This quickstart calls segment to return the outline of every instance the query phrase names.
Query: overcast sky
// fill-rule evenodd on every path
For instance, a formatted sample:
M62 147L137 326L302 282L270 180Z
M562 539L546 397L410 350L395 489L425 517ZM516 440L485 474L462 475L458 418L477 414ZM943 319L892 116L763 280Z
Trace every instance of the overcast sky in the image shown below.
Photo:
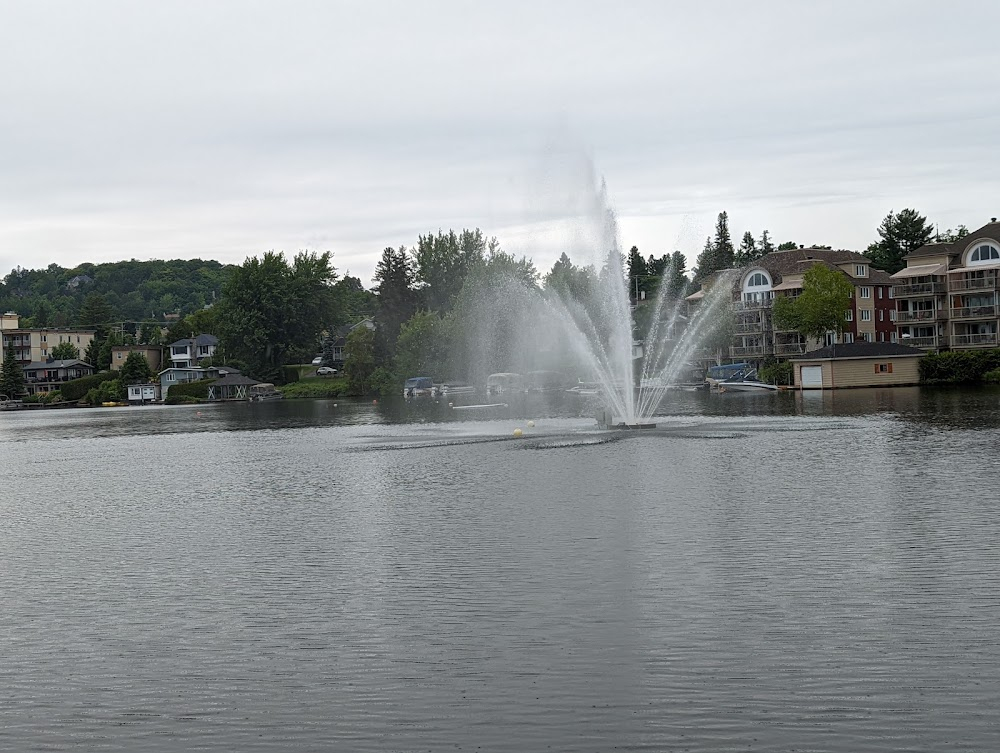
M603 177L621 226L622 243L656 255L679 248L693 262L719 211L728 210L734 237L768 228L775 239L864 250L887 211L913 206L943 229L963 223L974 229L1000 213L1000 3L992 2L522 2L178 2L0 2L0 270L128 259L210 258L237 263L271 249L333 251L335 266L368 282L384 246L412 245L421 232L476 226L546 270L573 233L575 218Z

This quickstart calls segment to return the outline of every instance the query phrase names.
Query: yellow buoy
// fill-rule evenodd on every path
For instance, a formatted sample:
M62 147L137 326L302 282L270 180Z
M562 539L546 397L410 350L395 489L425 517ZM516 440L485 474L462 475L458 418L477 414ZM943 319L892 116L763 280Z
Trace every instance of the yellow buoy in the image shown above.
M529 428L533 428L535 425L534 421L530 420L526 423Z
M516 428L513 432L513 436L515 437L519 437L523 435L522 429L518 428Z

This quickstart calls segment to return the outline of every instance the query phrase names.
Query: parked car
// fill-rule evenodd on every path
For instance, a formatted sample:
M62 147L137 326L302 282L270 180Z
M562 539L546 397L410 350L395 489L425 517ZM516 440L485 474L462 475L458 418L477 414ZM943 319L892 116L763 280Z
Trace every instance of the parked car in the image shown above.
M318 376L332 376L337 374L337 369L330 367L320 367L316 372Z
M319 365L322 363L323 357L322 355L317 355L319 356L314 357L311 362L312 365Z

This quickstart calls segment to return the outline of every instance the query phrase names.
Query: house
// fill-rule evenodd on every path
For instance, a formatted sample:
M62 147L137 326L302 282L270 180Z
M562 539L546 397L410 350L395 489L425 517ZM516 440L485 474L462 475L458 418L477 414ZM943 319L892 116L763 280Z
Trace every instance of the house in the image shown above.
M732 282L733 318L733 340L727 356L739 360L760 361L768 357L786 358L804 353L811 348L838 343L849 344L858 341L871 343L892 342L895 337L895 303L892 298L893 281L886 272L872 268L868 258L853 251L813 247L768 253L746 268L717 273L705 281L701 289L685 299L692 305L699 305L712 285ZM801 333L783 328L773 320L773 304L778 296L796 297L802 293L805 273L814 265L823 265L840 273L851 283L853 290L850 308L847 312L842 333L828 332L823 341L810 341Z
M170 366L176 368L188 368L197 367L201 361L215 356L218 345L218 340L215 336L208 334L200 334L193 338L181 339L169 345L169 352Z
M258 381L238 373L229 373L214 382L208 387L208 399L221 401L228 400L247 400L249 396L248 388L261 383Z
M76 328L23 328L19 326L19 316L14 312L6 312L0 316L0 362L1 365L10 347L14 348L14 356L23 366L48 360L51 348L63 342L71 342L77 349L81 355L85 354L87 349L95 335L95 330Z
M342 370L346 356L346 345L348 335L359 327L365 327L370 330L374 330L376 327L374 320L370 318L366 318L352 325L346 325L339 328L330 336L332 340L332 359L330 364L334 367Z
M1000 225L994 217L989 223L954 242L926 244L905 257L907 266L893 275L893 293L897 308L895 314L899 341L925 350L994 348L999 346L1000 304L998 278L1000 271Z
M158 373L162 396L167 397L170 386L207 379L217 379L228 374L240 374L239 370L231 367L209 367L205 368L195 367L170 367Z
M120 369L131 353L138 353L146 358L152 372L159 372L161 368L162 354L162 348L159 346L141 345L118 345L111 348L111 361L110 370L115 371Z
M154 383L144 383L142 384L131 384L127 386L127 397L129 403L138 403L140 404L154 402L158 402L161 398L162 393L160 384Z
M862 342L833 344L789 359L793 365L794 387L801 389L827 389L913 385L919 382L919 361L926 354L919 349L896 343L860 341Z
M33 362L22 368L27 394L31 395L51 392L59 389L63 383L93 374L95 370L90 364L78 359L52 360L37 362Z

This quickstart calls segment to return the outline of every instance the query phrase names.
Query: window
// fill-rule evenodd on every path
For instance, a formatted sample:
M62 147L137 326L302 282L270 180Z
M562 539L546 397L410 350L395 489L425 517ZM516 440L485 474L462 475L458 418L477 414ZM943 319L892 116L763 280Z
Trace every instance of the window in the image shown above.
M874 338L872 332L863 332L862 335L863 340L867 342L873 342Z
M121 360L123 355L122 352L118 351L120 352L116 352L116 356L117 360Z
M894 296L894 291L892 287L888 287L888 298L893 300Z
M872 311L868 309L861 309L860 312L860 321L871 321L872 317Z
M893 331L890 334L890 340L893 344L898 342L898 337L897 332Z
M890 309L890 321L895 322L897 317L896 316L896 310L894 309Z
M845 314L845 321L849 322L853 321L853 310L849 309Z
M884 321L884 309L880 309L878 313L879 313L879 320L880 322Z
M888 363L878 363L874 364L874 369L876 374L885 374L892 373L892 362Z
M867 266L859 263L856 267L856 272L855 277L867 277Z
M769 284L769 282L764 274L758 272L753 274L750 278L747 283L748 287L752 287L765 286Z
M988 263L992 261L1000 261L1000 251L994 246L990 244L982 244L974 249L969 258L969 263Z
M860 288L859 297L863 299L871 299L871 287L864 286Z
M854 337L853 333L849 332L844 332L842 338L842 343L849 344L854 342Z
M877 292L877 298L882 300L883 296L883 288L880 286L876 288Z

